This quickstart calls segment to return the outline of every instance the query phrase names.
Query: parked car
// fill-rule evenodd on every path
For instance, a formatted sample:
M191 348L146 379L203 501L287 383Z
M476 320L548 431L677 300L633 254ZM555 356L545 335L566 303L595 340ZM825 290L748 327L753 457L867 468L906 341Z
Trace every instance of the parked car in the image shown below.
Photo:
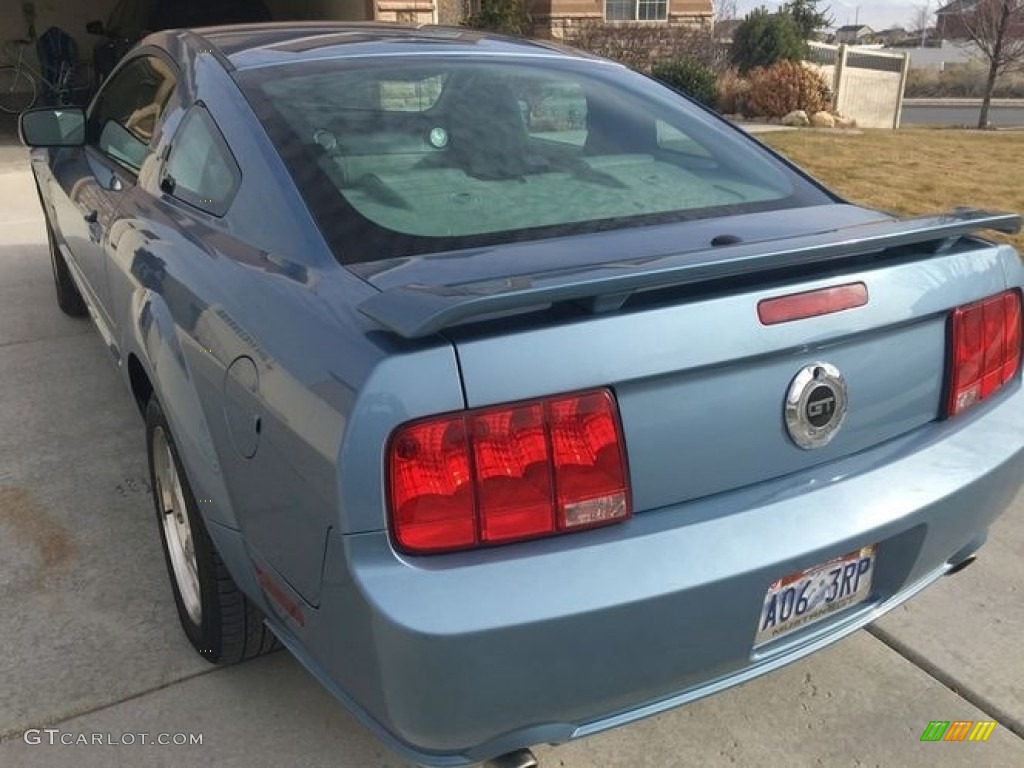
M1012 247L981 239L980 230L1018 231L1018 216L967 210L908 220L849 204L710 111L620 65L536 43L453 29L328 24L225 27L154 34L121 61L88 110L34 110L20 118L46 220L58 305L70 315L91 315L144 417L156 515L178 613L189 642L212 663L238 662L273 648L276 639L387 743L419 764L448 766L501 758L506 765L531 765L530 745L571 740L678 706L776 669L850 634L971 561L1024 478L1024 398L1020 374L1022 264Z
M118 62L136 42L149 33L164 29L271 21L271 16L262 0L119 0L105 23L99 20L90 21L86 27L88 33L104 37L93 47L93 67L97 83L102 82Z

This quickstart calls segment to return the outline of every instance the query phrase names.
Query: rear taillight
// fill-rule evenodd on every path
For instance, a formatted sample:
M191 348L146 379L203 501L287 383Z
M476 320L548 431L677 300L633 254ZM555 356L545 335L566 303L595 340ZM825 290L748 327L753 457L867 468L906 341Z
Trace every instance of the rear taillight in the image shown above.
M424 554L511 542L617 522L631 515L623 437L615 401L608 389L433 417L404 425L393 434L386 454L391 530L397 545L405 551Z
M947 416L954 416L986 398L1015 376L1019 367L1021 356L1021 294L1014 289L976 303L957 308L951 316L951 367L947 408Z

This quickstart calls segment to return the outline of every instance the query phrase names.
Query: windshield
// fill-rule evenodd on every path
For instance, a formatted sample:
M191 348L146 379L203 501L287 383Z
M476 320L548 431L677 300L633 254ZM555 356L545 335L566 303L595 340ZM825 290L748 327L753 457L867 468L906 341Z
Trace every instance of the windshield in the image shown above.
M828 202L826 195L757 146L666 88L619 67L571 60L486 60L428 55L418 58L315 62L242 71L238 78L339 259L347 263L712 216Z

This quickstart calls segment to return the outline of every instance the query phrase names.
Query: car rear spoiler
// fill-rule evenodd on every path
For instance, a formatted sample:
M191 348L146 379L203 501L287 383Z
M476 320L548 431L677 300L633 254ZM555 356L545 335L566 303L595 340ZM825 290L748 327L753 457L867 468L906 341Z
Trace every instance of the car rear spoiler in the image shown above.
M494 280L443 285L412 283L383 291L359 304L358 310L399 336L410 339L427 336L453 326L505 315L545 309L558 302L584 302L593 312L616 310L634 293L795 267L927 243L933 244L932 253L940 253L961 237L986 229L1011 234L1021 231L1020 215L959 208L947 214L901 220L891 220L851 226L836 230L766 242L742 243L679 253L655 259L618 261L568 273L555 270Z

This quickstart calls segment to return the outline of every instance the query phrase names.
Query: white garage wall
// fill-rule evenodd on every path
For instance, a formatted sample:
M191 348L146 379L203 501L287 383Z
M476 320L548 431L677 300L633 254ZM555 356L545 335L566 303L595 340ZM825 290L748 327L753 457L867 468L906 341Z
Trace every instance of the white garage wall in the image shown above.
M118 0L26 0L0 0L0 40L28 37L28 26L21 7L26 4L34 6L36 15L35 30L39 35L51 26L58 26L75 38L78 45L80 59L90 59L92 47L99 39L85 32L86 23L93 20L105 21ZM367 0L264 0L273 17L280 20L323 19L350 20L362 20L370 18L371 1Z
M34 6L36 34L41 34L51 26L58 26L76 39L80 60L91 61L92 47L100 39L85 32L86 23L93 20L105 21L118 0L0 0L0 41L28 37L28 26L22 8L26 5ZM416 21L428 21L434 3L428 0L264 0L273 17L280 20L324 19L345 20L367 20L373 18L373 8L375 4L383 9L382 17L390 19L395 16L396 9L415 11ZM400 19L408 22L414 19Z
M77 42L79 59L91 60L93 45L100 39L87 33L85 29L87 22L94 20L105 21L118 0L37 0L25 2L21 0L0 0L0 40L5 41L14 38L26 38L28 34L28 26L22 9L24 5L34 6L36 15L35 26L37 35L43 33L51 26L58 26L74 38Z

